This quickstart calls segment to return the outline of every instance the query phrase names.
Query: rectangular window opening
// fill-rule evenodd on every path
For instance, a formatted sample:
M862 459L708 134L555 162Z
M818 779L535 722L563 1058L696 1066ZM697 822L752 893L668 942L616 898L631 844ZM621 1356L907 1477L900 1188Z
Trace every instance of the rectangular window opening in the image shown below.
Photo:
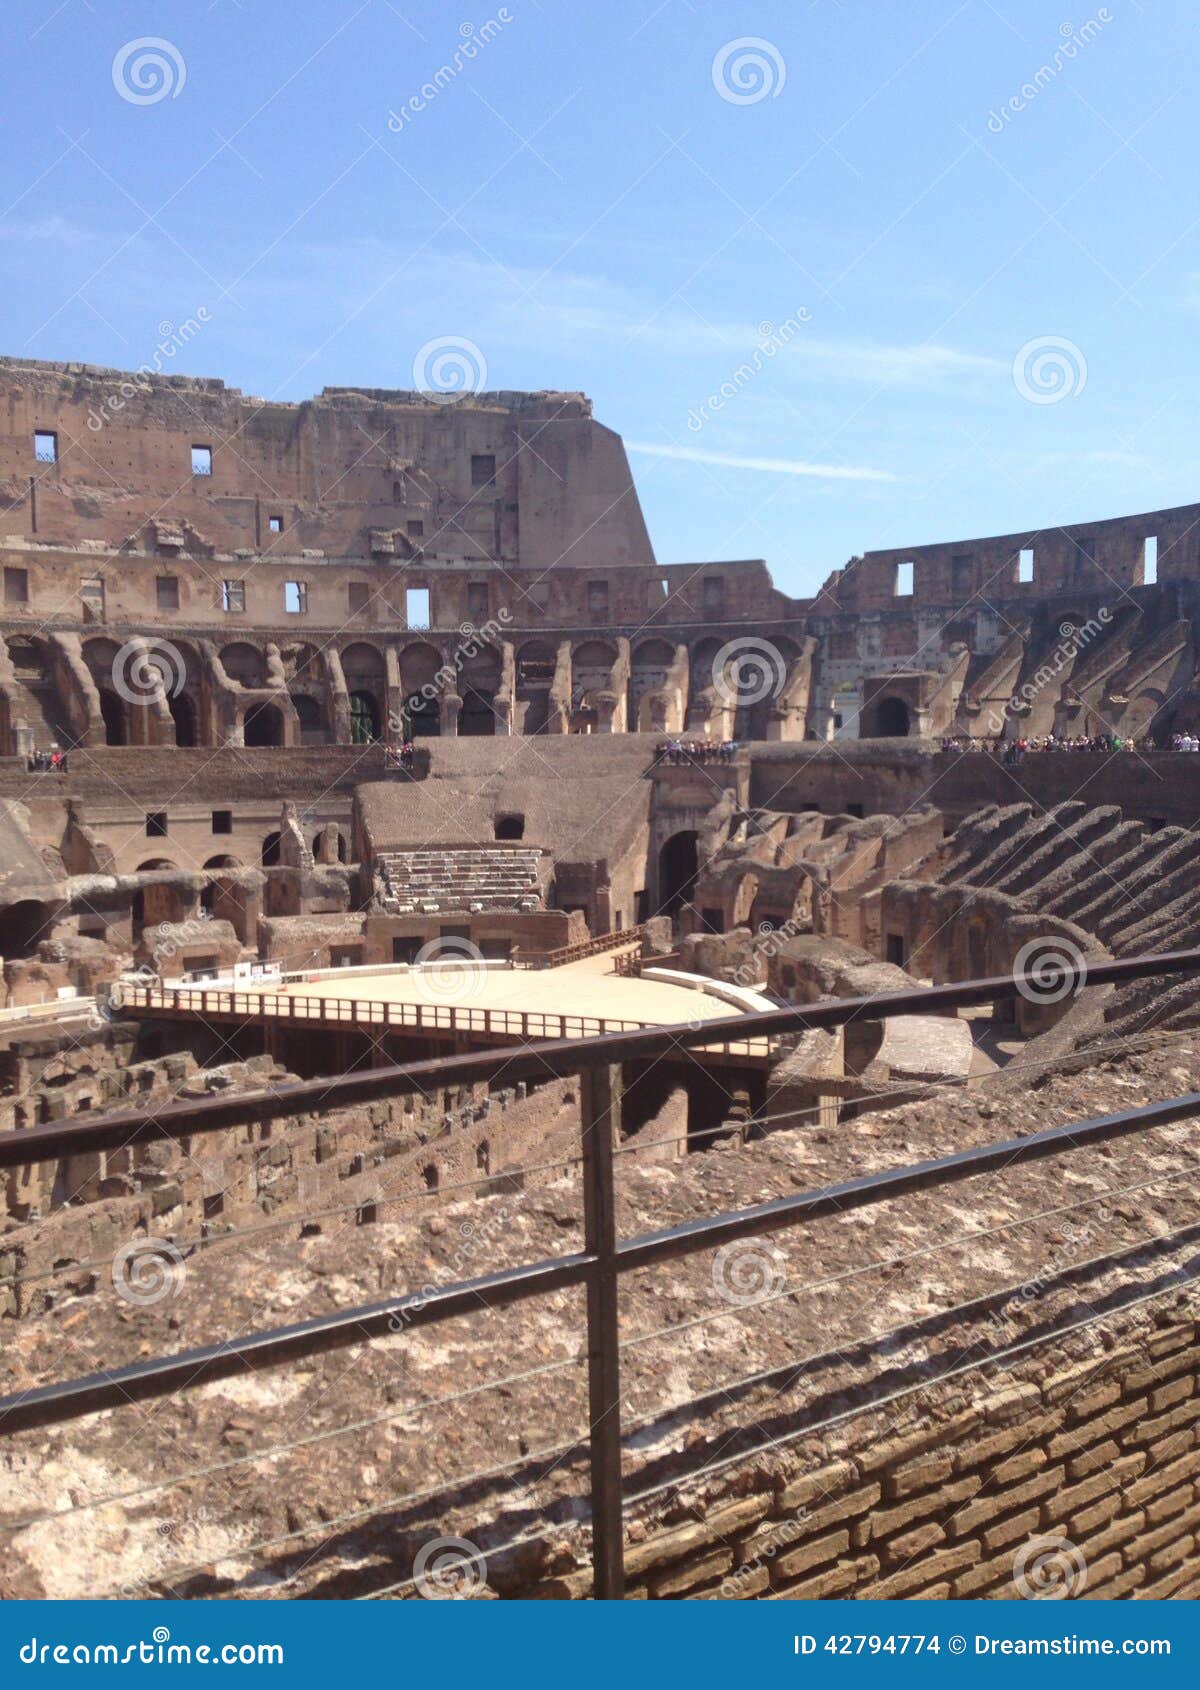
M474 454L471 458L471 483L473 488L479 488L491 485L495 479L496 462L494 454Z
M5 567L4 572L4 601L10 604L28 602L28 573L25 569Z
M348 606L351 614L360 614L366 611L369 604L370 591L368 583L352 582L348 584Z
M210 447L205 445L192 445L191 450L191 471L194 476L212 476L212 451Z
M270 532L275 534L282 533L283 529L283 517L275 514L268 517L268 528Z
M406 621L409 629L428 629L430 625L430 592L428 588L408 588L406 592Z
M1156 536L1148 536L1144 542L1142 585L1148 585L1157 584L1158 558L1158 544Z
M145 816L145 837L166 837L168 832L168 818L166 812L151 812Z
M58 458L58 437L55 431L37 430L34 434L34 453L36 462L51 464L56 463Z
M211 830L213 834L231 834L233 830L233 813L229 810L213 810L211 820Z
M221 586L221 609L226 612L244 612L246 606L244 581L236 580L223 580Z
M284 607L287 614L303 614L307 612L307 584L299 581L287 581L284 585Z
M409 519L406 524L406 531L409 538L421 538L424 534L424 523L422 519Z
M914 564L911 560L895 564L894 596L912 596L914 579Z
M1021 584L1033 583L1034 578L1034 555L1032 549L1019 550L1018 558L1017 581Z
M174 610L179 608L179 591L177 578L171 577L157 577L156 582L156 600L157 608L161 610Z

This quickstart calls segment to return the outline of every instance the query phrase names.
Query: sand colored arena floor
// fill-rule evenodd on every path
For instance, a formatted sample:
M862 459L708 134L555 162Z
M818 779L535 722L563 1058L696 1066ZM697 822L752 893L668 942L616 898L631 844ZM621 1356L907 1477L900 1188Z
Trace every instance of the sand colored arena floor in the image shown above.
M472 969L469 963L460 968L447 965L411 972L352 973L340 978L327 975L318 981L263 986L263 992L281 995L443 1005L591 1017L659 1025L713 1019L738 1013L733 1005L701 991L666 983L618 975L613 972L614 953L608 952L549 970Z

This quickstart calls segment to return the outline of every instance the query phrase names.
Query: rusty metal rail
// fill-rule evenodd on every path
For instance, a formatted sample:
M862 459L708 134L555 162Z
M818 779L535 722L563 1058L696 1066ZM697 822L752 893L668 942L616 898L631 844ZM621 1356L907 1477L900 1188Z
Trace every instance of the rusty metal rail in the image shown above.
M38 1127L0 1137L0 1167L42 1162L80 1151L191 1135L302 1108L335 1107L343 1103L490 1077L502 1065L505 1074L583 1074L581 1093L584 1185L584 1250L411 1295L389 1299L0 1398L0 1435L60 1423L91 1413L171 1394L258 1367L273 1366L487 1308L499 1308L578 1284L587 1288L591 1518L595 1597L620 1600L624 1588L618 1294L620 1275L750 1237L1067 1152L1083 1150L1200 1114L1200 1093L987 1145L620 1241L614 1223L613 1141L619 1110L617 1064L630 1058L705 1046L716 1028L767 1034L992 1002L1054 984L1046 970L1035 976L1017 975L725 1019L697 1027L656 1028L528 1047L527 1051L471 1055L279 1087L273 1091ZM1050 971L1057 980L1079 988L1200 970L1200 949Z

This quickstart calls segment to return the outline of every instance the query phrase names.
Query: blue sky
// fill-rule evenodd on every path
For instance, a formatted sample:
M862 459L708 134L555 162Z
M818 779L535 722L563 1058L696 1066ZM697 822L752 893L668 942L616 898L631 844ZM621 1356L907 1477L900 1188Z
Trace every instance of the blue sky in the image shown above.
M1197 13L1182 0L1057 10L1030 0L750 0L477 1L454 8L428 0L9 0L2 81L7 140L2 190L3 352L135 367L151 358L161 329L205 310L208 320L173 366L274 398L301 399L329 383L409 388L422 347L444 337L479 349L489 387L582 389L626 440L660 560L764 556L784 589L805 594L855 552L1154 509L1200 497L1196 392L1200 384L1200 145L1194 120ZM133 43L153 37L166 81L138 81Z

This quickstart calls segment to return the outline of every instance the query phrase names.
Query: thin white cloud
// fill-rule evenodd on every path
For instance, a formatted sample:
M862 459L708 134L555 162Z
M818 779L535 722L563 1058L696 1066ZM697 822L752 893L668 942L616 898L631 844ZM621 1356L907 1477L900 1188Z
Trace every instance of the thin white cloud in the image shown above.
M626 441L627 450L651 456L688 462L706 463L731 468L825 479L873 482L894 482L901 479L892 472L860 466L819 464L796 459L750 456L708 450L696 447Z

